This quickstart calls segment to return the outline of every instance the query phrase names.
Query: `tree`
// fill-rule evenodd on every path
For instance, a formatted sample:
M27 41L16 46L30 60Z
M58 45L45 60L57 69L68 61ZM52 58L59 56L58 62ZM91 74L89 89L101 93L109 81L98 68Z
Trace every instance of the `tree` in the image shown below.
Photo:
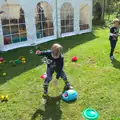
M100 0L100 2L102 10L101 20L104 21L105 8L105 0Z
M109 0L108 4L107 5L106 11L105 11L108 15L108 21L110 18L110 16L114 14L116 18L117 16L118 18L118 15L120 11L120 1L118 0Z
M112 13L112 15L115 14L117 15L116 17L117 17L119 16L116 14L120 12L120 0L95 0L93 1L94 3L94 14L95 16L94 15L95 19L98 18L96 19L101 18L98 20L102 20L103 22L105 14L105 12L108 16L108 20L110 17ZM99 12L98 9L99 7L99 10L101 5L101 9ZM97 15L97 13L99 17L96 17ZM101 15L100 13L101 11Z
M95 2L94 5L93 12L94 16L94 20L100 20L102 15L102 8L100 2L98 1L99 2Z

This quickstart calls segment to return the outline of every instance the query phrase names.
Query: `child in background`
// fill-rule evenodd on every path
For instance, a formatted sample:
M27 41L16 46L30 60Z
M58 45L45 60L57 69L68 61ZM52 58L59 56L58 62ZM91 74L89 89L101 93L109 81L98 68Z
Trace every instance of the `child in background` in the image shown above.
M110 59L113 60L114 59L113 52L114 54L114 50L116 46L118 39L119 27L118 29L119 23L119 18L118 20L117 18L113 20L114 25L111 29L110 27L110 37L109 37L111 49L110 52Z
M47 63L47 77L44 82L44 93L43 97L47 96L48 92L48 87L49 83L52 79L52 75L55 71L57 73L56 78L57 79L61 78L60 77L64 80L65 84L65 89L72 89L71 85L70 84L67 79L65 72L63 71L64 63L64 58L61 52L62 50L62 46L58 44L53 44L53 47L52 45L51 50L43 51L41 51L37 50L36 53L37 55L46 56L48 60L49 59L51 62L52 63Z

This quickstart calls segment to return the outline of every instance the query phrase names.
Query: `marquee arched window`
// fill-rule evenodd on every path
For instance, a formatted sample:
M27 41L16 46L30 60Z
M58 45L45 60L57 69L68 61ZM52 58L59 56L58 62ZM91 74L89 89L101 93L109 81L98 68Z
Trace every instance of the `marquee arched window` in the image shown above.
M90 21L90 10L88 4L83 4L80 6L79 15L79 24L80 30L85 30L89 29Z
M1 8L4 12L1 16L1 21L3 32L4 41L4 45L6 45L20 42L27 41L27 37L26 26L25 22L24 11L20 5L18 4L4 4Z
M52 7L46 2L41 2L37 4L36 11L36 17L35 18L36 22L36 26L37 38L41 38L51 36L55 35L54 34L53 20L52 15Z
M64 3L61 9L61 33L66 33L75 31L74 30L74 10L71 4L69 3Z

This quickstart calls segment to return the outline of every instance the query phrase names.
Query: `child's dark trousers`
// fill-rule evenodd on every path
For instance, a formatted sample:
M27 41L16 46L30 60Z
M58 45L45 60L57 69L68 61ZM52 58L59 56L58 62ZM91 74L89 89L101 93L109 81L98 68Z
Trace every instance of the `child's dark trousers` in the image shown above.
M114 50L116 46L117 42L117 40L111 39L110 40L110 44L111 48L110 53L110 57L113 56Z
M48 86L51 80L52 80L52 76L54 72L58 73L53 69L49 67L47 67L47 77L44 82L44 94L47 94L48 92ZM64 81L66 86L67 84L69 87L70 84L67 79L67 77L64 71L62 70L59 74L59 78L60 76ZM56 78L57 78L57 77L56 76ZM57 74L57 75L58 75L58 74Z

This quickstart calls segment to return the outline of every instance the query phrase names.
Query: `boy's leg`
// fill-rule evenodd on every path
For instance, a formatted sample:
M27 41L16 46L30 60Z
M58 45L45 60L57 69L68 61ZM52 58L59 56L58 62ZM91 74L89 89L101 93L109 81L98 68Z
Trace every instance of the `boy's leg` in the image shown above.
M65 89L72 89L73 88L70 84L64 71L62 71L61 74L61 78L64 80L65 84Z
M110 40L111 49L110 53L110 57L112 57L114 52L114 50L116 46L117 40Z
M50 68L47 68L47 77L44 82L44 94L47 95L48 93L48 87L49 83L52 79L52 75L54 71Z

